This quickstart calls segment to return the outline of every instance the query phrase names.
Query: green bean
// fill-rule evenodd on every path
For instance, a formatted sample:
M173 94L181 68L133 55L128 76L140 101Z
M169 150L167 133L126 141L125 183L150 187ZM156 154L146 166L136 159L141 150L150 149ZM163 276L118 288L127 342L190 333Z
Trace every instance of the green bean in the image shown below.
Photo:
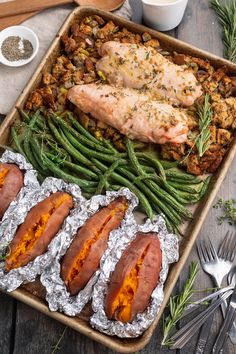
M120 185L116 185L112 184L113 185L109 185L112 190L117 191L118 191L124 187Z
M24 121L28 124L30 122L30 118L29 114L28 114L23 110L21 108L17 108L17 109L20 114L20 115Z
M174 232L175 228L176 228L169 219L157 205L153 203L151 203L153 209L159 214L160 214L164 217L168 231L170 232Z
M43 161L42 158L42 149L40 144L37 138L34 138L34 140L31 136L30 141L30 143L32 147L33 152L35 156L40 167L40 173L45 176L48 176L50 174L50 170L45 166Z
M114 162L114 159L117 158L125 156L127 154L120 154L120 156L110 155L105 154L88 148L83 145L76 139L67 131L63 128L62 127L63 132L67 138L70 143L73 144L74 147L79 149L81 153L88 156L89 157L91 156L102 160L108 162Z
M179 165L179 161L171 161L163 160L159 160L164 169L166 170L177 167Z
M201 179L193 180L187 180L181 179L174 177L167 177L167 181L170 182L174 182L189 186L192 186L194 184L198 184L202 182L202 180Z
M68 113L68 117L73 126L78 129L79 132L90 140L97 144L103 145L102 144L102 142L97 139L86 129L73 117L71 113Z
M209 186L211 180L211 176L209 176L203 181L203 185L201 190L200 191L199 196L199 200L203 198L203 197L206 193Z
M28 126L27 131L25 135L23 146L25 153L26 156L29 162L32 164L35 169L40 171L40 166L36 159L35 158L34 154L32 152L32 147L30 147L30 141L32 134L32 128L33 128L38 117L38 110L33 116Z
M144 194L128 180L119 174L115 172L112 172L111 176L112 178L113 179L122 185L130 189L139 199L140 204L143 208L147 214L150 219L154 218L153 217L153 211L148 200ZM106 166L98 160L94 158L92 158L92 160L104 173L106 170Z
M17 151L25 157L26 157L25 153L22 147L21 146L16 130L13 126L11 129L11 135L15 144Z
M190 186L181 184L182 183L177 182L173 182L168 180L169 185L170 185L178 190L186 192L192 194L196 194L198 191Z
M64 147L66 151L78 161L83 164L90 167L94 172L98 172L97 168L93 168L96 166L93 166L92 162L85 157L77 150L71 144L67 139L65 135L60 134L59 132L50 119L48 120L48 124L57 141Z
M182 215L187 218L192 218L192 213L177 202L176 199L169 194L164 190L159 187L155 182L151 181L145 181L146 185L160 198L166 202L173 208Z
M96 190L96 194L101 194L103 190L106 183L111 176L112 174L118 166L120 161L119 160L115 160L112 165L108 168L100 180L99 184L98 185Z
M157 201L155 198L155 203L161 203L160 199L168 203L171 207L175 209L182 215L187 218L192 218L192 214L185 208L180 205L174 198L158 186L155 182L148 180L143 183L145 184L149 187L147 191L147 192L150 196L150 192L152 191L160 198L159 200L157 197ZM126 176L136 182L136 183L139 187L144 189L142 182L136 180L137 177L135 176L124 168L119 168L119 170L126 174ZM150 187L151 191L149 189ZM179 215L178 218L179 220Z
M153 158L148 155L148 154L140 152L137 152L136 154L137 158L141 158L145 159L151 163L155 168L163 179L165 180L166 178L166 174L164 169L160 162L157 158Z
M94 182L79 178L64 172L56 165L50 160L48 158L44 153L42 157L42 158L45 164L48 168L50 170L58 177L61 178L70 183L74 183L76 184L86 191L86 188L97 186L97 182Z
M116 147L112 147L114 146L106 139L104 138L101 140L103 143L111 152L115 154L119 154L119 151L114 148Z
M63 165L67 167L76 172L78 172L82 173L86 176L93 178L91 179L97 180L98 178L98 174L96 174L92 171L91 171L83 166L80 165L80 166L73 163L65 160L63 163Z
M146 176L146 173L142 166L140 164L136 155L135 154L134 149L132 143L130 139L127 139L126 146L126 148L131 164L136 172L139 176Z
M174 178L185 181L194 181L191 183L195 184L196 183L200 183L202 180L198 177L182 172L171 171L167 170L166 173L166 177Z
M67 131L73 136L77 138L81 143L89 146L89 147L104 153L111 154L112 154L111 150L106 148L102 146L97 143L95 143L79 133L73 128L66 123L66 121L59 117L55 115L53 117L55 123L57 123L63 128L64 132Z
M139 181L137 181L136 184L148 198L150 198L151 201L157 205L163 210L164 214L168 215L168 216L172 221L175 224L179 224L181 221L181 219L179 215L178 214L174 215L173 216L172 210L170 210L168 206L163 203L145 184ZM131 180L135 182L136 176L126 169L122 167L119 167L117 170L123 174Z
M187 199L183 197L182 197L181 193L180 193L173 187L167 182L166 181L162 181L162 184L166 191L179 202L185 204L190 204L189 199ZM194 199L194 197L192 194L192 199Z

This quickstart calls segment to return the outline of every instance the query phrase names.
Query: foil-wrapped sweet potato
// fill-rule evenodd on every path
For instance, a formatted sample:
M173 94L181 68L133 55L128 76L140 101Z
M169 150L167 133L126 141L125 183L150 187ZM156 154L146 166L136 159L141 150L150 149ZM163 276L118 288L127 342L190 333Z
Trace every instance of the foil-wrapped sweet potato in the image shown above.
M15 199L20 190L23 186L24 180L24 176L22 171L16 166L12 164L8 164L2 163L0 165L0 220L1 220L6 210L9 206L11 202Z
M6 271L10 271L12 269L21 267L26 265L31 261L32 261L38 256L43 254L46 250L50 242L60 229L65 219L68 215L70 210L73 206L73 198L68 193L62 192L57 192L52 194L47 198L40 202L30 210L24 222L19 227L10 245L10 254L7 256L5 266Z
M79 230L64 257L61 266L61 276L67 287L67 288L71 295L76 295L86 284L99 267L100 260L107 247L107 243L110 232L119 227L123 219L128 206L127 200L123 197L119 197L105 207L104 207L91 217L87 221Z
M132 321L136 314L141 313L147 308L152 293L158 282L162 263L162 254L158 237L153 233L143 234L145 233L138 233L134 241L127 248L118 262L113 273L112 273L105 302L105 309L108 319L115 319L125 323Z

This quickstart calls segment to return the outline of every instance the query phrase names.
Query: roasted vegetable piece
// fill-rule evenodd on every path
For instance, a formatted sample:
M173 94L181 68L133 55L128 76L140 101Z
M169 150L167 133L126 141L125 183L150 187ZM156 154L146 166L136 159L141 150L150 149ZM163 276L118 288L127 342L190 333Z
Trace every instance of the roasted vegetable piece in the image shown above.
M123 219L128 206L127 200L123 197L118 197L106 207L103 208L91 217L78 232L62 261L61 270L61 275L71 295L77 294L87 283L90 278L96 271L99 267L100 260L105 250L106 250L108 238L111 231L119 227Z
M68 215L70 210L73 206L73 199L68 193L62 192L56 192L51 195L39 203L30 210L23 224L20 225L10 245L10 253L6 260L5 268L8 272L12 269L24 266L35 259L38 256L43 254L46 250L50 242L60 229L64 220Z
M117 264L115 269L112 274L105 302L105 309L108 319L115 319L125 323L130 322L133 320L136 314L141 313L147 308L151 295L158 282L162 261L162 254L159 240L154 233L150 233L146 234L142 233L138 233L135 239L125 251Z
M2 164L4 163L0 164L0 220L2 219L3 215L10 204L16 197L20 190L23 186L23 182L24 176L22 171L16 166L12 164Z

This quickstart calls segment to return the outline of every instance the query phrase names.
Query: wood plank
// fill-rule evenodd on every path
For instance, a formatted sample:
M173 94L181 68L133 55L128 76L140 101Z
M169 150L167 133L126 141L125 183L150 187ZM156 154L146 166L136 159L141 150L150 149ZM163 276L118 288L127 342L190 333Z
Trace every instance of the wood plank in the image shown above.
M196 46L209 52L213 53L217 55L222 56L223 52L223 47L222 42L220 36L220 27L218 23L217 18L213 10L209 6L209 0L189 0L183 21L182 21L177 30L177 37L182 40L188 43Z
M43 354L52 353L53 347L57 342L64 328L64 326L58 322L53 320L30 307L20 302L18 302L16 314L16 323L15 340L14 351L12 351L12 354Z
M0 350L1 354L9 354L11 351L12 347L14 344L15 319L15 312L17 304L17 301L13 299L7 295L1 292L0 295L0 304L1 302L0 311Z

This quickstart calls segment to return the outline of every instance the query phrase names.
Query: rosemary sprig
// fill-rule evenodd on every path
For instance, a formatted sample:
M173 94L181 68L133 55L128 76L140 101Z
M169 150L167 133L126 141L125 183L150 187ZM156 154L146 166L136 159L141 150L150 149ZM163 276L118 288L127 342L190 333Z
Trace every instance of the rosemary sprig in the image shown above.
M199 129L200 133L196 136L195 143L198 150L199 155L201 158L208 149L210 145L211 132L209 128L210 125L212 121L212 115L213 115L210 103L209 102L209 96L207 93L205 96L203 105L199 105L197 109L197 113L199 120Z
M192 261L189 268L189 276L184 286L183 291L179 295L171 297L169 303L170 313L164 320L163 332L164 336L161 344L164 345L170 346L172 343L170 336L177 322L181 319L185 309L188 304L191 297L193 293L193 287L198 271L198 263Z
M64 337L67 329L67 327L65 327L57 342L55 346L53 346L51 354L56 354L58 350L59 352L60 350L60 344Z
M225 57L233 62L236 62L236 4L235 0L230 0L226 1L226 5L219 2L219 0L211 0L211 5L213 9L214 9L218 16L219 21L222 26L223 30L222 37L225 48L225 52L224 55Z

